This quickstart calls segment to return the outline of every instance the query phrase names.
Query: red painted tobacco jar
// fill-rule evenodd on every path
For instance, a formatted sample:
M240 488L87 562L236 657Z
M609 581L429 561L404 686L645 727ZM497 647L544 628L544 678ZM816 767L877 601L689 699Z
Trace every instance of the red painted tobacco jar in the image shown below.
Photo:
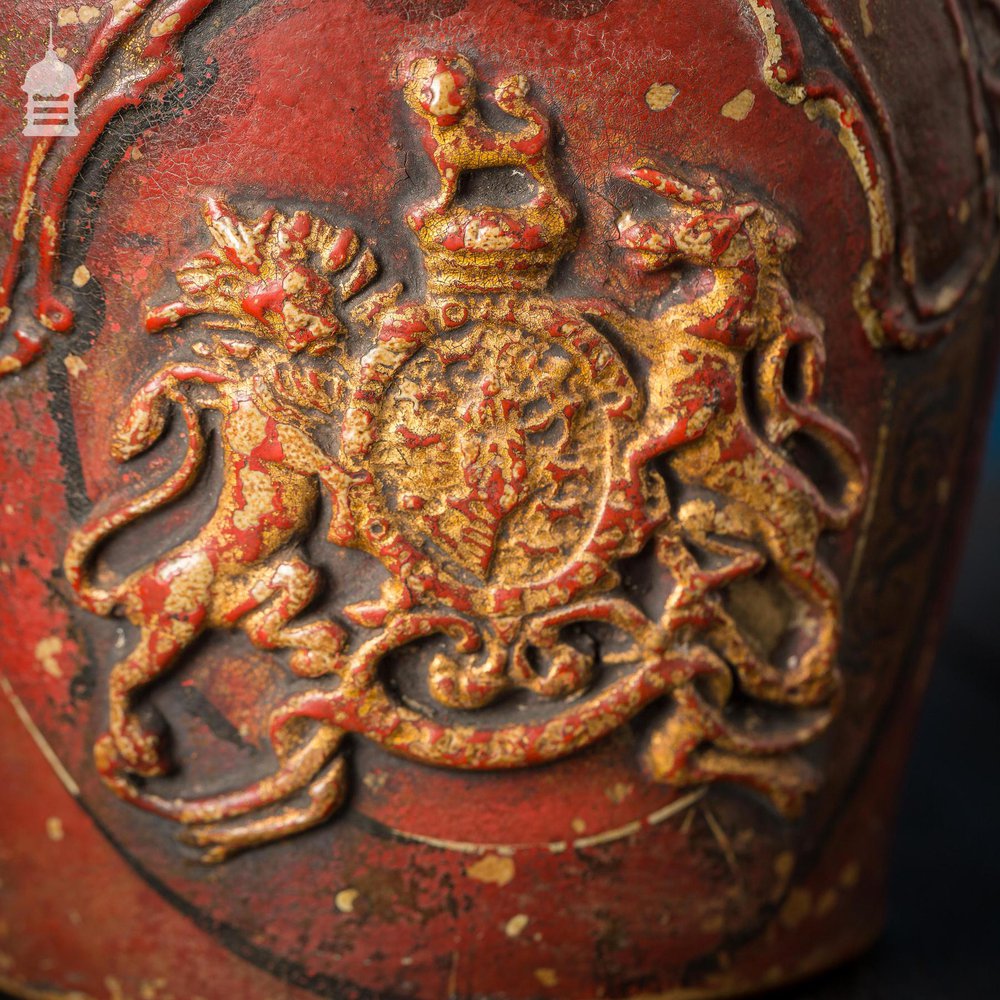
M726 998L797 980L859 953L879 934L892 800L936 637L994 365L1000 9L994 0L131 0L80 6L5 0L2 22L0 360L0 986L15 996L174 1000L592 1000Z

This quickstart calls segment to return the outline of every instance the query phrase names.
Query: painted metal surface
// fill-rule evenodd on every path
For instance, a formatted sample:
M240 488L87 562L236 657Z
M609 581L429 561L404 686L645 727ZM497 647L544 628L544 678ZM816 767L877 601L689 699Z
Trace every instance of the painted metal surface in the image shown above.
M7 828L0 857L0 983L22 995L458 998L721 997L794 979L857 952L877 933L892 791L931 652L987 394L997 225L993 155L1000 13L992 3L928 5L918 34L904 5L730 0L651 6L636 2L154 2L86 8L17 4L4 37L2 300L0 574ZM78 137L23 139L19 84L51 13L61 57L78 69Z

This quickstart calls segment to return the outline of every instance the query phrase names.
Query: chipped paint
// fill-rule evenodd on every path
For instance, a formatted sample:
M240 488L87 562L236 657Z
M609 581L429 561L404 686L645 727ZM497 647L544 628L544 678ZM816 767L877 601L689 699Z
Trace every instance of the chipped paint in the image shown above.
M661 112L671 107L678 97L680 92L677 87L669 83L653 83L647 90L645 96L645 102L650 109L655 112Z
M744 121L749 115L755 105L755 96L751 90L745 88L724 104L720 112L722 116L738 122Z
M839 902L839 894L836 889L831 888L823 892L817 900L815 911L817 917L822 918L828 916L837 906Z
M336 893L334 900L336 908L342 913L352 913L360 894L359 890L352 888L347 888Z
M812 892L808 888L797 887L789 893L779 912L779 920L782 926L788 929L795 929L813 914L814 901Z
M620 804L633 794L635 787L630 783L622 782L618 782L606 788L605 793L610 802Z
M76 378L89 368L85 360L74 354L67 354L64 359L64 364L70 376Z
M45 673L54 678L61 678L63 674L59 661L63 648L62 639L58 636L49 636L37 642L34 653L35 658Z
M513 881L516 873L516 866L514 860L509 857L504 857L494 854L489 854L474 863L467 866L465 870L468 877L474 880L487 884L492 884L503 887Z
M872 16L872 12L871 5L874 0L859 0L859 8L864 36L869 37L874 34L875 28Z
M845 866L840 873L839 880L842 887L846 889L852 889L858 885L860 878L860 865L857 861L852 861Z

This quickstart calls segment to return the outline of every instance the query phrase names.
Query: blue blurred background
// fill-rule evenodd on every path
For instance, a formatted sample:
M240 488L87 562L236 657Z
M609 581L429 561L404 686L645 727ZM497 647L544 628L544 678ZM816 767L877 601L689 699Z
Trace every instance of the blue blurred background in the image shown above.
M991 423L987 462L994 476L1000 475L1000 408L994 403L992 420Z

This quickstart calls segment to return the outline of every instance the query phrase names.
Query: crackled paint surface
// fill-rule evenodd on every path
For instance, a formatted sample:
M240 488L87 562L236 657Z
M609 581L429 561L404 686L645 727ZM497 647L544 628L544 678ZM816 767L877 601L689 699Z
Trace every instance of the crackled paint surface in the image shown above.
M4 804L13 820L0 862L0 988L27 995L397 998L716 997L797 977L855 952L876 932L888 803L936 623L958 492L991 367L980 337L995 250L993 129L995 3L937 4L920 24L883 4L690 0L650 13L639 0L239 3L143 1L100 8L19 4L3 42L3 206L0 559ZM77 142L21 142L17 85L49 20L82 84Z
M796 236L768 207L726 191L710 176L698 188L651 165L618 168L618 175L664 200L644 218L621 217L618 240L637 278L686 265L704 268L704 291L645 320L622 312L612 301L565 302L546 294L549 274L571 241L575 209L554 181L549 122L528 100L529 81L518 75L496 85L496 105L531 124L509 134L485 125L476 108L475 70L464 56L414 58L404 90L408 104L430 122L423 144L442 181L440 194L406 211L427 270L428 300L400 305L401 285L360 300L351 312L371 330L372 346L358 359L332 355L346 333L333 288L320 274L341 271L358 251L357 235L301 212L242 220L225 203L209 198L202 213L215 242L177 272L183 298L149 310L145 326L152 334L205 314L226 332L151 375L128 404L111 445L117 460L130 461L161 438L171 402L184 414L187 457L166 481L111 511L97 512L70 540L64 568L83 606L99 614L123 613L139 631L138 643L110 670L108 731L96 744L97 763L111 788L128 801L194 828L187 837L213 860L320 824L345 801L344 736L354 732L423 765L478 770L521 768L556 760L593 744L667 696L673 708L652 730L644 756L652 778L680 788L723 779L755 787L787 814L797 814L820 776L794 752L827 728L838 699L839 588L815 552L821 530L846 527L860 509L865 481L857 442L815 407L823 372L822 327L793 300L782 265ZM135 782L172 771L164 730L141 720L142 691L172 670L206 629L238 627L261 649L290 648L292 673L336 682L296 693L272 712L269 727L280 771L243 789L191 800L167 798ZM221 411L223 485L213 514L194 537L109 588L92 580L93 556L105 539L189 489L206 458L197 406ZM338 619L296 622L315 597L320 578L297 547L315 513L318 482L330 494L329 540L373 555L390 574L377 598L344 607ZM396 700L379 668L383 660L435 636L446 641L426 666L429 695L450 710L479 710L522 688L558 706L534 723L449 721ZM534 198L503 213L456 202L463 173L502 166L522 168L538 185ZM724 604L723 593L770 567L775 575L773 608L786 650L768 647ZM659 616L621 594L619 564L648 545L674 585ZM835 469L841 485L829 499L780 450L793 433L808 433ZM587 316L597 316L649 365L643 387ZM657 458L688 488L709 491L672 509ZM780 729L734 707L734 695L787 711ZM307 432L322 417L339 424L336 461ZM600 624L608 637L581 648L565 631ZM631 668L599 685L598 662L613 656ZM795 403L786 393L792 347L800 351ZM749 352L757 352L752 388L744 386ZM372 632L351 639L344 619ZM763 428L754 428L749 406L759 408ZM281 814L255 814L288 799ZM311 804L293 804L304 788Z

